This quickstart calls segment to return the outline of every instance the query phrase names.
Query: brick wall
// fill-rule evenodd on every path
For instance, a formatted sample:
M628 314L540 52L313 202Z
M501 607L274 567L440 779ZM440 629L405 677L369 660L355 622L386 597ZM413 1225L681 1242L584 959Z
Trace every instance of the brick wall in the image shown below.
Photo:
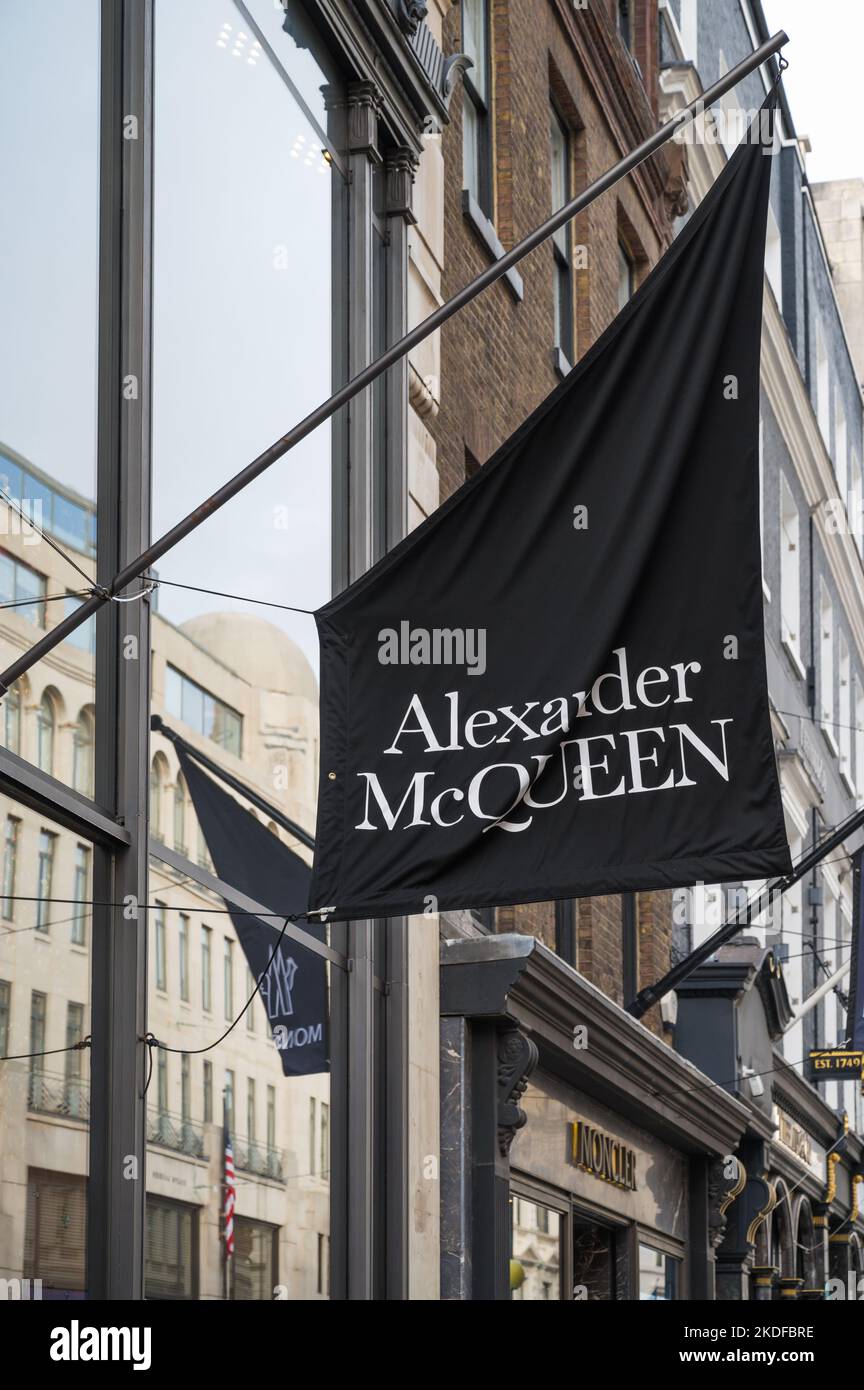
M570 133L572 191L582 190L655 128L657 24L653 5L635 3L634 52L643 73L652 73L647 92L615 30L615 4L577 11L565 0L492 0L491 64L494 189L492 221L505 250L545 219L551 211L550 112L552 101ZM434 426L442 501L464 482L466 470L484 462L559 381L554 366L553 252L547 243L520 265L525 297L520 302L503 279L443 328L441 350L441 404ZM618 306L618 243L626 244L640 280L672 238L666 196L670 166L662 154L592 204L573 223L574 264L576 357L580 357L614 317ZM488 266L493 257L462 210L462 86L454 95L450 123L443 133L445 180L443 295L448 297ZM622 1003L621 907L618 898L582 900L577 915L579 970L611 996ZM668 967L671 936L667 894L648 894L640 900L638 918L640 984L651 982ZM499 909L498 930L529 932L555 947L555 909L551 903ZM460 52L460 4L453 4L444 25L444 52Z

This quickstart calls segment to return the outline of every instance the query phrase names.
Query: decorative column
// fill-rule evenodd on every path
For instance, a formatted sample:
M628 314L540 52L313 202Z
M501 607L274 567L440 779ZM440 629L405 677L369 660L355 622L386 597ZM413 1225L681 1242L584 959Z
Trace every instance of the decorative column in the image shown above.
M750 1278L753 1274L754 1297L769 1299L777 1270L768 1266L754 1266L757 1236L777 1202L776 1191L764 1175L766 1161L765 1144L760 1141L746 1144L740 1162L745 1171L745 1182L726 1209L729 1213L716 1257L716 1296L719 1301L748 1301L751 1296Z
M739 1157L716 1158L706 1165L705 1181L707 1185L705 1214L707 1246L698 1250L698 1267L691 1275L691 1296L695 1299L711 1299L728 1297L728 1287L718 1287L716 1274L717 1252L725 1239L730 1209L736 1200L744 1191L747 1180L747 1171ZM695 1232L698 1217L694 1221L694 1213L697 1197L701 1195L702 1181L691 1177L691 1231ZM698 1167L695 1157L691 1162L691 1172ZM696 1246L696 1240L691 1238L691 1246Z
M786 1302L793 1301L797 1301L800 1292L803 1288L805 1282L803 1278L790 1276L782 1276L779 1280L779 1285L781 1300Z
M442 1017L441 1090L441 1300L509 1300L510 1218L510 1148L516 1133L527 1121L519 1102L538 1059L537 1047L508 1019Z
M510 1150L514 1136L528 1118L519 1103L538 1060L537 1047L505 1012L508 996L536 945L531 937L502 936L474 941L442 942L441 999L441 1300L510 1300Z
M385 173L385 208L388 232L386 271L386 340L389 347L408 331L408 279L409 273L408 228L416 223L412 205L413 183L419 160L415 151L406 146L396 146L387 150L384 157ZM384 515L381 519L383 548L388 551L408 533L408 359L404 356L386 375L386 426L385 477L380 481L384 500Z
M826 1188L823 1202L820 1207L820 1211L824 1211L828 1232L827 1249L828 1277L841 1280L844 1290L848 1288L848 1276L850 1265L850 1235L848 1221L838 1214L832 1213L830 1209L837 1195L837 1167L842 1161L840 1152L836 1151L828 1154L826 1164ZM844 1117L844 1129L848 1132L848 1117Z
M838 1217L830 1219L830 1232L828 1238L828 1274L830 1279L841 1280L844 1291L849 1289L849 1274L852 1269L851 1250L851 1234L848 1221Z
M771 1301L773 1297L773 1292L778 1273L777 1267L772 1266L757 1266L752 1269L755 1301Z
M474 1103L474 1141L472 1169L472 1300L509 1300L510 1218L509 1190L510 1180L509 1151L517 1130L526 1123L526 1115L518 1103L539 1058L536 1046L510 1020L499 1023L475 1021L472 1027L472 1087Z
M365 920L334 926L335 939L353 962L346 979L348 1028L347 1097L347 1144L351 1157L343 1202L348 1218L343 1231L334 1230L334 1266L343 1258L336 1241L344 1242L345 1296L353 1301L375 1297L373 1235L377 1166L380 1160L375 1118L380 1114L376 1060L374 922ZM350 82L344 95L338 88L324 88L326 107L339 131L338 148L347 148L349 181L337 196L344 198L347 227L347 288L341 274L334 292L351 295L347 342L336 344L336 378L349 379L373 360L374 174L381 161L377 137L383 97L374 81ZM347 462L334 478L334 584L337 591L366 572L375 560L376 492L374 482L374 425L373 392L366 390L333 419L334 456Z

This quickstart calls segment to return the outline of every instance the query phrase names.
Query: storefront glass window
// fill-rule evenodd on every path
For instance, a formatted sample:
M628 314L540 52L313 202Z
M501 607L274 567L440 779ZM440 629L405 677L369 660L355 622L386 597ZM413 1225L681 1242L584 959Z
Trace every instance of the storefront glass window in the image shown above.
M575 1300L602 1301L612 1301L615 1297L615 1230L574 1212L573 1221L573 1296Z
M559 1212L520 1197L514 1197L512 1204L512 1244L511 1287L513 1300L558 1301L561 1297L561 1238L562 1218Z
M99 290L100 0L56 0L48 22L41 6L8 3L0 7L0 174L5 212L0 225L0 491L9 501L0 501L0 602L16 605L4 610L0 648L0 668L4 668L67 615L68 595L87 590L95 575L98 298ZM12 727L6 716L6 746L68 785L73 781L75 728L81 711L94 705L94 653L79 637L58 646L21 681ZM45 754L42 696L48 687L59 734L49 762Z
M328 150L332 121L341 121L340 78L299 4L285 12L269 0L247 0L246 9L218 0L156 0L153 315L153 531L160 535L328 396L333 384L333 306L345 302L340 263L343 176ZM163 558L152 630L152 709L178 734L308 832L315 826L318 732L317 636L309 613L331 593L331 432L325 425ZM182 1270L184 1242L161 1241L159 1278L182 1297L272 1299L280 1278L288 1299L320 1295L319 1246L330 1230L328 1070L286 1075L260 995L240 1025L202 1061L193 1056L184 1100L180 1065L168 1070L166 1135L172 1136L174 1114L186 1107L174 1155L166 1144L148 1163L148 1194L173 1193L195 1157L200 1258L194 1283ZM195 879L217 857L205 838L173 744L156 731L152 748L163 772L150 791L177 787L171 848L184 859L186 873L159 857L150 860L150 900L163 902L168 976L165 996L151 995L149 1026L176 1049L212 1044L247 1003L248 958L225 903ZM226 1273L222 1215L225 1119L229 1127L236 1175L235 1254ZM187 981L172 976L182 922L191 920L202 944ZM304 987L306 966L288 952L274 989L288 1008ZM310 852L264 812L238 799L238 806L308 863ZM315 1163L309 1162L309 1100L316 1100ZM307 1041L301 1028L287 1042L295 1050ZM224 860L213 867L233 886ZM221 1182L209 1179L215 1160Z
M198 1214L195 1209L177 1202L153 1196L148 1193L146 1215L145 1278L145 1295L147 1299L189 1299L198 1297L196 1251L198 1236Z
M658 1301L672 1301L678 1298L678 1273L680 1266L680 1261L659 1250L640 1242L639 1249L639 1300Z
M235 1248L232 1296L235 1300L272 1300L278 1284L278 1228L247 1218L238 1218L235 1227Z
M0 823L5 829L2 921L0 925L0 1059L0 1129L0 1279L10 1280L11 1297L85 1297L86 1191L89 1168L90 1050L76 1048L90 1031L90 950L92 915L88 877L82 878L82 861L88 870L93 851L76 834L8 797L0 797ZM41 1280L41 1293L27 1291L21 1280Z

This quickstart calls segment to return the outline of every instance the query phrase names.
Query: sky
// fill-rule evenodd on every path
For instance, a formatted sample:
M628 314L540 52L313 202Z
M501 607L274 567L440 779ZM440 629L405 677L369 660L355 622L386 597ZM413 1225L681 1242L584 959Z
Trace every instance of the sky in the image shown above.
M230 0L158 0L155 9L155 132L153 310L153 530L159 536L331 393L331 182L340 176L321 159L321 137ZM48 27L39 6L0 0L0 159L5 207L27 210L0 220L0 442L88 499L95 497L99 208L99 0L53 0ZM204 611L232 609L265 616L289 635L317 667L317 639L313 617L259 602L313 609L330 598L330 431L323 426L169 553L157 567L160 579L257 599L259 604L166 587L159 591L159 611L177 624ZM246 0L249 9L286 65L319 124L327 121L320 86L328 79L311 54L282 30L282 8L272 0Z
M807 156L807 174L811 182L864 176L864 142L856 95L861 83L860 66L864 42L864 4L859 0L763 0L765 15L772 33L782 28L789 34L789 42L783 51L789 63L784 82L798 137L809 136L813 152Z

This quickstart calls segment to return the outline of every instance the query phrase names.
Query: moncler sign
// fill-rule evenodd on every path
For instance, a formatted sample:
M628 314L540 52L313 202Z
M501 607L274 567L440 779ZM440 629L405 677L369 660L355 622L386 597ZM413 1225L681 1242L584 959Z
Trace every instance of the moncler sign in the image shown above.
M627 1190L636 1190L637 1182L635 1152L619 1141L583 1121L571 1123L571 1159L574 1164L597 1178Z
M762 606L758 470L759 365L766 214L771 163L759 143L746 139L665 257L580 364L483 468L371 571L316 614L322 655L319 806L310 908L340 918L381 916L766 877L790 870L767 697Z

